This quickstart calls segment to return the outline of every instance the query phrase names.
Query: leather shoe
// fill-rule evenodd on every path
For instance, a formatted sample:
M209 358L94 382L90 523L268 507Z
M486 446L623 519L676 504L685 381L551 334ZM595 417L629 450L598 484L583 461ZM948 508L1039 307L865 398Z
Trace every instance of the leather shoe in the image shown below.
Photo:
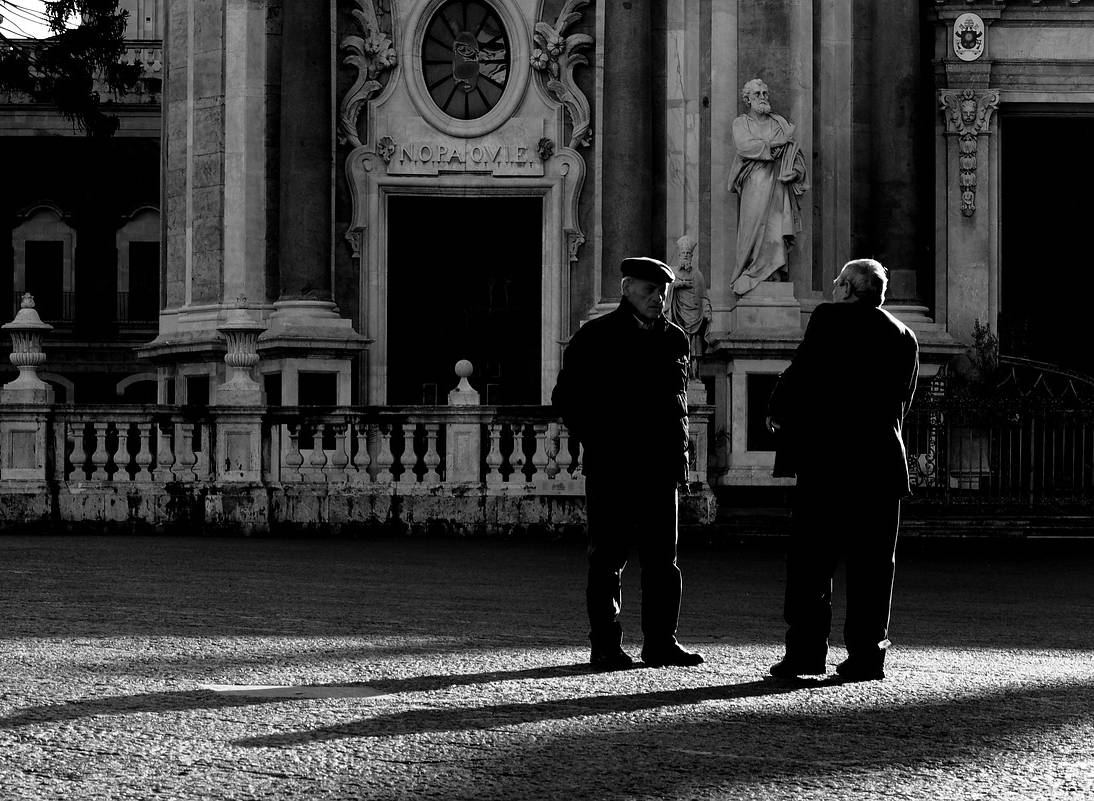
M696 666L704 663L704 659L699 653L687 651L676 642L666 648L648 649L644 647L641 654L643 663L648 667L657 668L668 666Z
M772 676L782 679L792 679L802 675L824 675L827 669L824 660L809 662L795 660L785 655L782 660L770 667L769 671Z
M594 669L602 671L610 671L625 670L634 667L634 660L620 646L613 650L594 650L591 655L590 664Z
M885 679L885 675L882 664L849 658L839 664L836 669L837 674L845 681L854 682L877 680Z

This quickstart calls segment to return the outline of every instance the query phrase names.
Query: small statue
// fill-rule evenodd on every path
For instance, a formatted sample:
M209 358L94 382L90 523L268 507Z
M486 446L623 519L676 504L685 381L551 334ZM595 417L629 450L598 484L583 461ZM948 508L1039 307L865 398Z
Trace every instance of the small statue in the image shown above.
M698 363L705 346L704 337L712 319L712 308L709 300L705 278L700 270L694 268L694 253L697 243L691 237L683 236L677 240L677 262L673 269L676 277L669 288L668 316L671 321L682 328L689 338L690 348L689 379L698 379Z
M796 233L802 229L800 199L805 190L806 164L798 144L794 140L795 127L783 117L771 111L767 85L756 77L745 84L741 93L750 110L735 119L732 126L736 154L731 170L729 190L739 195L736 264L730 283L735 295L743 296L764 280L788 280L788 249L793 246Z

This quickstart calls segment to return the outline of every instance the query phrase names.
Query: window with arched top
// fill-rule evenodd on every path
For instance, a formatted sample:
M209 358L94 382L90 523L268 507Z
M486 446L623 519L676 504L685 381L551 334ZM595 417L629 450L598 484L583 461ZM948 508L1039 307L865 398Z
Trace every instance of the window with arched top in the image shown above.
M116 319L120 322L139 324L153 323L157 320L160 307L160 216L157 209L147 206L135 210L116 234L117 260L117 300Z
M34 296L37 312L44 321L55 323L71 322L75 317L74 255L76 243L76 231L67 223L67 216L54 204L44 203L30 207L19 215L23 221L12 230L13 262L13 314L17 311L23 294L28 291Z

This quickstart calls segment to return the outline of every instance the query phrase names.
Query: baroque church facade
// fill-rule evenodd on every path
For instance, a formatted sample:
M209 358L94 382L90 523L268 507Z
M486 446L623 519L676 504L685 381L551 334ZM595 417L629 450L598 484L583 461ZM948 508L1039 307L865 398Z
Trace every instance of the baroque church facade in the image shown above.
M566 341L578 327L618 302L620 259L647 254L701 272L709 306L689 396L703 428L696 470L706 488L771 486L772 445L761 423L767 395L845 260L874 256L891 271L888 309L918 333L926 383L969 348L982 325L998 336L1003 352L1085 375L1094 372L1079 326L1090 283L1081 233L1090 208L1080 144L1094 124L1094 4L1087 0L850 0L750 2L731 0L339 0L327 3L129 0L131 52L146 68L137 94L115 99L122 126L111 143L87 142L49 111L11 97L0 109L0 143L19 180L8 180L2 212L12 244L0 266L15 309L24 291L32 292L50 331L41 374L67 404L149 402L182 407L438 407L465 377L480 406L502 408L547 405ZM754 77L765 82L773 111L790 122L806 170L786 266L740 294L739 197L730 188L737 153L733 122L747 111L741 88Z

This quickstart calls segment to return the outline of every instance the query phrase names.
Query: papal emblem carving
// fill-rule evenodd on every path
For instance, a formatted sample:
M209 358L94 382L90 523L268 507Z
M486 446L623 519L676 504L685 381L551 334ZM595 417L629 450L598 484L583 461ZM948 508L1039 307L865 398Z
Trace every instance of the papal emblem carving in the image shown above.
M963 61L974 61L983 55L985 44L986 31L983 19L974 13L964 13L955 20L953 31L953 46L956 56Z

